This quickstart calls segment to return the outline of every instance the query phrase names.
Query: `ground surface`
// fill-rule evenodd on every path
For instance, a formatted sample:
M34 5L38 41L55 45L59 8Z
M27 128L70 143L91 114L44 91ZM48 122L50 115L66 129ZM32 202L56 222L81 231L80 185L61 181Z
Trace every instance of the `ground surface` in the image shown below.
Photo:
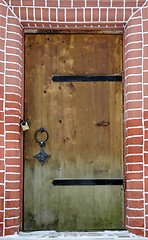
M52 239L57 240L112 240L116 239L125 240L129 240L134 239L132 240L148 239L148 238L145 238L133 235L134 234L130 234L126 231L113 231L95 232L64 232L46 231L40 231L36 232L32 232L28 233L20 232L18 236L16 233L16 235L4 237L0 237L0 240L4 239L6 240L10 239L11 240L48 240Z

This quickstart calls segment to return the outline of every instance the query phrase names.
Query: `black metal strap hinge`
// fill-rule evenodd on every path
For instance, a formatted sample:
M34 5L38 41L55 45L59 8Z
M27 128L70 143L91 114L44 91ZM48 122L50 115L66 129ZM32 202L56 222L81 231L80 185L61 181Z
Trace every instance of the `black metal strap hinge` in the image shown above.
M123 185L123 179L57 179L53 180L52 184L55 186L79 186L84 185L82 186L86 185L84 186L93 185Z
M53 82L83 82L104 81L121 81L122 83L122 76L118 75L105 76L104 74L103 76L97 75L99 76L88 75L84 76L86 75L80 76L82 75L78 76L77 75L75 76L53 76L52 79Z

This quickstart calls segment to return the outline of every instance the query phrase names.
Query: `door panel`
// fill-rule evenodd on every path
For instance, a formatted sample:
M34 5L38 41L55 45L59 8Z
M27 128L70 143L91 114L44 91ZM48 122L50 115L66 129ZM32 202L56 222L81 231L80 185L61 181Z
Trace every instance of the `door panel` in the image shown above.
M123 186L53 186L52 179L86 179L123 178L123 150L122 87L122 83L114 81L110 82L53 82L52 77L56 75L122 75L122 36L118 35L63 34L41 34L39 35L27 34L25 38L25 118L29 120L30 130L25 132L24 159L25 157L24 170L24 228L26 231L31 230L85 230L108 229L121 229L123 226ZM50 136L44 149L51 157L46 160L43 166L34 156L40 151L40 147L34 139L34 132L42 126L48 131ZM110 123L107 127L96 125L102 121L106 121Z

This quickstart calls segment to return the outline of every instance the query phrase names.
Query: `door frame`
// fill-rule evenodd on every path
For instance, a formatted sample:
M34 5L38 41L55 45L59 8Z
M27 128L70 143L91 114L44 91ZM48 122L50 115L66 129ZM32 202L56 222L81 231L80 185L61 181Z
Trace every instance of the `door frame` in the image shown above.
M24 41L25 43L25 35L28 34L83 34L94 35L92 34L99 35L122 35L123 37L123 31L117 30L119 31L109 30L52 30L46 29L48 30L42 29L25 29L24 32ZM123 46L125 45L124 42L124 36L122 39L122 86L123 92L122 90L123 106L123 167L122 165L123 173L123 189L124 191L123 196L124 194L123 203L124 207L122 210L122 215L123 229L125 229L125 218L126 214L125 209L125 163L124 157L125 149L125 135L124 116L125 103L124 98L124 76L123 72L124 66L124 58L125 60L124 51L125 53ZM20 226L20 230L24 231L24 135L22 131L20 138L20 150L21 148L20 154L20 158L23 159L23 163L21 163L20 172L20 185L21 183L20 196L21 203L20 210L20 217L21 221ZM24 92L25 86L25 44L24 44L23 55L24 67L23 72L24 76L24 80L22 83L22 111L23 119L25 119L25 90Z

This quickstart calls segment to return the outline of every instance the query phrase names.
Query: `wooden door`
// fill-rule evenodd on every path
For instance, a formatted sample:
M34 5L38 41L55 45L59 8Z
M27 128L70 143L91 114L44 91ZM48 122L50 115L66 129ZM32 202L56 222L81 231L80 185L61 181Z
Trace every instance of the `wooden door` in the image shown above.
M54 179L96 179L123 179L123 121L122 116L123 112L122 99L122 82L115 81L57 82L52 81L52 76L81 76L112 75L110 76L122 75L122 35L73 34L26 34L25 39L25 119L29 121L30 129L25 132L24 157L24 230L55 230L59 231L68 230L122 229L124 220L123 215L123 195L124 197L123 185L76 185L56 186L52 183ZM49 132L49 139L46 143L44 151L51 155L42 166L38 159L32 157L40 151L40 147L34 138L34 134L41 126ZM98 125L103 121L108 122L108 126L102 126ZM40 138L39 132L37 137Z

